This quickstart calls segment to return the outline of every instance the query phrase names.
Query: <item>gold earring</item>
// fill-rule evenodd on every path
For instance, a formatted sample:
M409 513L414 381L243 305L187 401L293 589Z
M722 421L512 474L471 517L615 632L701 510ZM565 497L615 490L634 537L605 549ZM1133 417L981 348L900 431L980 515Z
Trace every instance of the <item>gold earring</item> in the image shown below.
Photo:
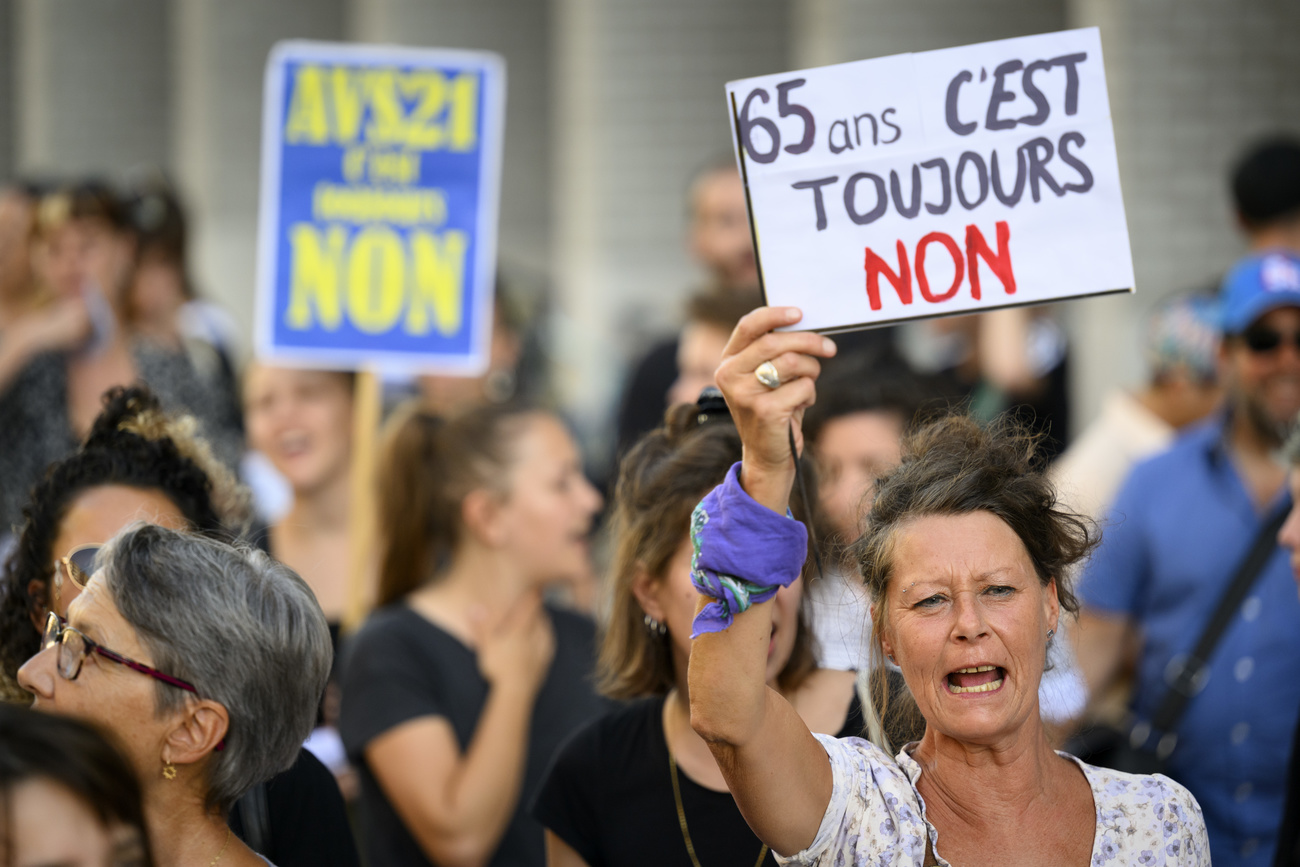
M162 773L163 778L170 781L175 779L177 775L177 771L174 765L169 761L167 761L164 766Z

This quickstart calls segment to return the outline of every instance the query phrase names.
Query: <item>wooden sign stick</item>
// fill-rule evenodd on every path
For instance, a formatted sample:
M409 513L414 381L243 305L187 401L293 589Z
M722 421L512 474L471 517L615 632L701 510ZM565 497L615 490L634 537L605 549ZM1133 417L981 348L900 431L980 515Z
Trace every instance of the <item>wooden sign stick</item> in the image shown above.
M354 631L363 622L374 594L375 567L377 551L376 487L378 430L382 412L382 390L379 375L372 370L358 371L354 397L352 455L348 525L349 543L349 578L343 626L345 634Z

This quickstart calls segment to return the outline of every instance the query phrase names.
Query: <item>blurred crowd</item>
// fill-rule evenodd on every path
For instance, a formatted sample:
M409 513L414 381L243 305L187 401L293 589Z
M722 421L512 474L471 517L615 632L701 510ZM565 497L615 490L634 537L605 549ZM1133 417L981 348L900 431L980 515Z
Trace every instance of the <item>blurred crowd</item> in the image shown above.
M607 467L585 458L559 407L548 405L544 325L505 281L498 282L490 368L482 377L394 377L384 381L384 416L373 486L378 531L374 550L358 550L353 437L358 375L243 360L234 319L201 296L189 270L186 210L164 180L13 182L0 193L0 689L0 830L7 864L550 865L776 863L742 818L706 742L690 726L692 510L742 456L741 441L713 378L738 322L763 302L741 180L729 158L703 164L688 185L688 250L706 278L689 292L679 326L630 362L621 403L609 412L618 452ZM985 423L1009 415L1032 430L1061 502L1102 527L1102 545L1075 576L1083 613L1051 643L1039 705L1057 743L1104 761L1097 732L1118 732L1192 792L1203 810L1216 864L1300 864L1300 803L1288 800L1289 760L1300 714L1300 606L1287 549L1300 545L1300 531L1279 529L1293 502L1286 446L1300 411L1300 141L1275 137L1250 146L1227 179L1249 255L1147 313L1142 385L1112 392L1095 419L1072 418L1067 305L1011 309L838 336L805 419L794 517L809 526L812 544L803 579L778 594L765 677L815 732L907 743L924 731L899 669L882 655L853 551L877 481L902 461L905 435L919 423L955 409ZM874 675L888 686L883 708L868 685Z

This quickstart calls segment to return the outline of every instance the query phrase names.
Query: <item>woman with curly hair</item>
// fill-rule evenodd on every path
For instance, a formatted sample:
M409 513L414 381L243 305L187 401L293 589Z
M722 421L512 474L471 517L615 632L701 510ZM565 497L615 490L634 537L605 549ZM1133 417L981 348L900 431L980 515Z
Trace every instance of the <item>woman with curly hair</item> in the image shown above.
M231 473L213 458L205 442L195 436L193 418L165 416L152 392L137 388L111 390L86 442L75 454L53 465L32 492L14 551L8 559L3 600L0 604L0 659L6 698L27 701L30 697L16 687L16 670L39 649L40 630L49 609L65 615L68 603L79 591L76 558L66 559L82 541L102 543L132 520L145 520L174 528L186 528L216 538L228 538L227 525L246 519L245 497Z
M84 445L75 453L52 466L32 494L17 545L10 558L0 606L0 656L8 700L30 701L30 695L17 689L17 670L41 650L42 633L51 614L67 619L70 604L83 592L94 568L96 550L127 526L142 521L224 542L247 521L247 495L195 434L193 419L164 414L157 398L144 387L111 389ZM235 804L230 821L234 830L282 867L319 864L356 865L357 857L341 797L330 773L306 751L300 751L295 765L268 784L256 786Z

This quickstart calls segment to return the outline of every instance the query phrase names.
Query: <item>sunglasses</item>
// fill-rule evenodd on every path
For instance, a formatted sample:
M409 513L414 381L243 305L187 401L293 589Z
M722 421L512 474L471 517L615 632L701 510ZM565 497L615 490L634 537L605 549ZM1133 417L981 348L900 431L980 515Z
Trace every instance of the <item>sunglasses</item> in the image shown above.
M76 547L65 556L55 561L53 586L51 596L54 610L60 608L62 590L65 580L77 587L79 591L84 589L95 569L97 556L102 547L98 543Z
M1283 333L1272 329L1261 327L1253 327L1245 331L1242 335L1242 341L1253 353L1262 354L1276 351L1285 341L1298 351L1300 351L1300 332L1293 332Z
M67 625L55 611L49 611L40 647L42 651L58 646L57 669L60 676L69 682L77 679L87 655L93 652L109 660L178 688L197 694L197 690L192 684L130 659L106 648L90 639L78 630Z
M80 589L84 589L95 569L97 556L102 547L98 543L76 547L66 555L56 561L56 569L60 574L60 578L70 581Z

